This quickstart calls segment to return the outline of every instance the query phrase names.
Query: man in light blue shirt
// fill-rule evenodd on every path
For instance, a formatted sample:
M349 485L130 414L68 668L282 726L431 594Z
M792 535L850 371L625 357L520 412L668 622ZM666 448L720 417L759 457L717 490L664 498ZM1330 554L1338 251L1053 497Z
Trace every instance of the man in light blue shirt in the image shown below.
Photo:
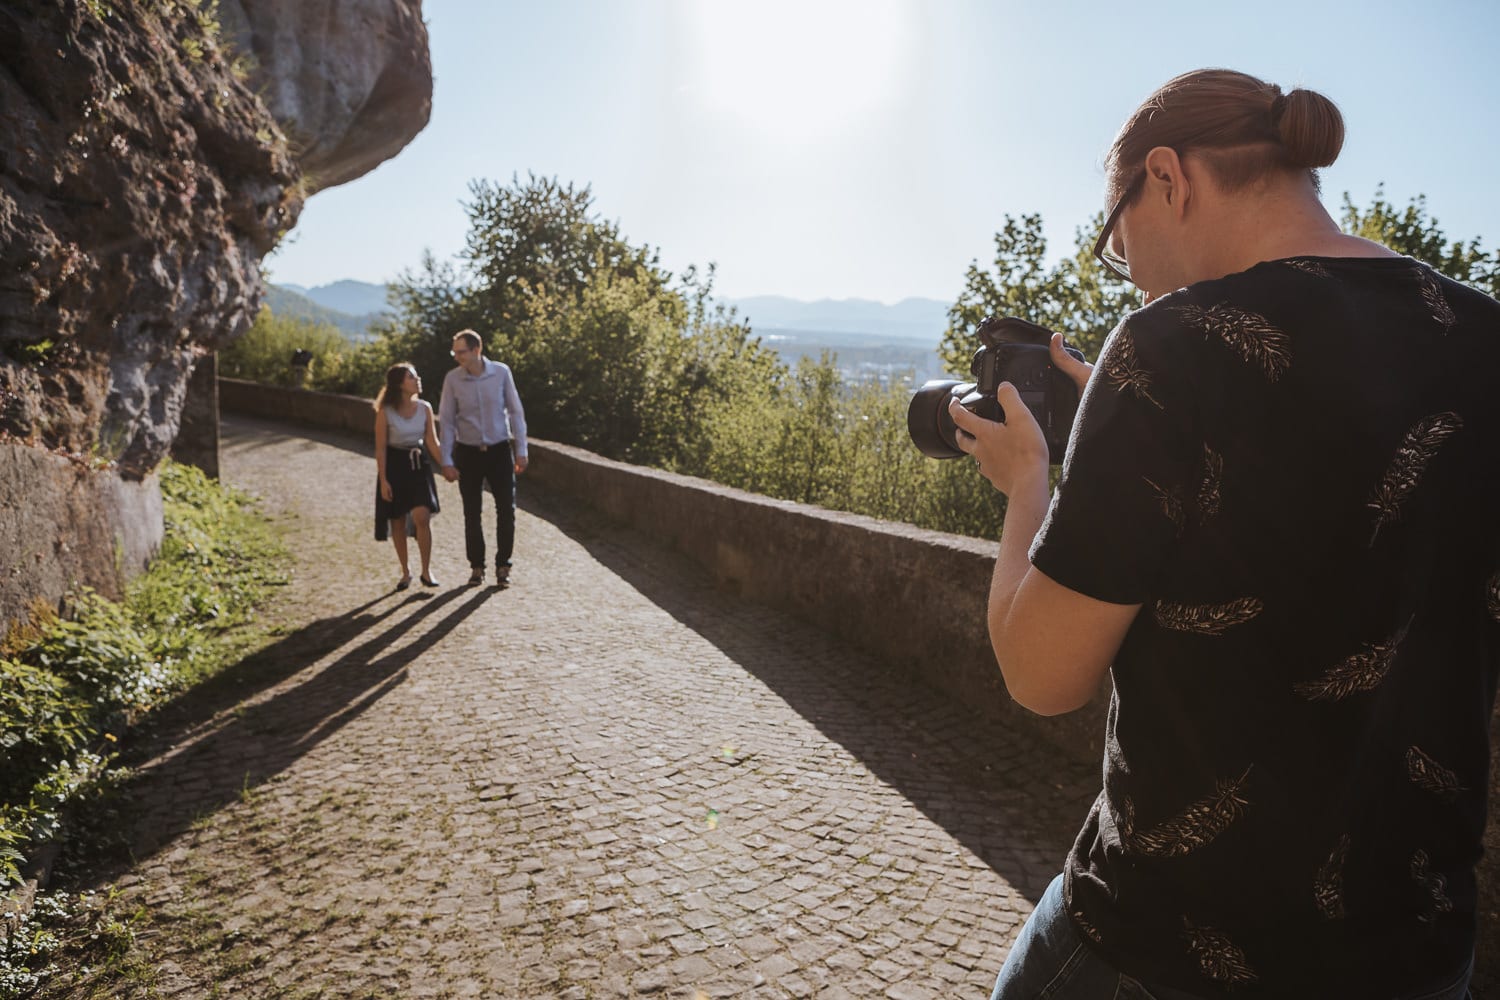
M440 447L443 477L450 482L458 480L464 515L466 548L471 574L468 584L478 586L484 580L485 544L482 528L482 491L487 483L495 499L497 522L495 586L508 584L513 551L515 518L515 475L524 472L528 464L525 415L509 366L483 357L481 337L470 329L454 335L451 354L459 365L445 376L439 410L441 429Z

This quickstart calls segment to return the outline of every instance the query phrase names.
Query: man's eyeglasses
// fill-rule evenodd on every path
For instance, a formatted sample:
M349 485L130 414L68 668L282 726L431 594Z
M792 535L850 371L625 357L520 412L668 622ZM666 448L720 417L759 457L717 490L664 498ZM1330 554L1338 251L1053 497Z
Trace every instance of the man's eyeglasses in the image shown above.
M1125 258L1114 252L1111 242L1112 232L1124 208L1142 188L1146 175L1144 168L1127 187L1110 212L1093 249L1094 255L1107 270L1127 281L1131 281L1129 265Z
M456 359L469 353L471 353L471 350L467 348L457 348L450 350L450 356Z

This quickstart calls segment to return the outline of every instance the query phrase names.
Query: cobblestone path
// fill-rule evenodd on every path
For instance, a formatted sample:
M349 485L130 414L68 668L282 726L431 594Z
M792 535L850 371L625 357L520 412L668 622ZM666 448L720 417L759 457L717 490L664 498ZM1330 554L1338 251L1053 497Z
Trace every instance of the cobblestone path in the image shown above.
M289 623L280 639L158 726L161 741L142 768L136 864L114 883L156 912L144 937L169 996L296 997L965 997L984 998L1019 926L1057 867L1099 781L1093 769L1061 764L1021 737L992 727L800 622L716 592L699 569L524 479L514 582L505 590L467 588L457 487L440 484L444 512L435 520L437 591L391 592L397 573L390 546L371 541L373 461L349 440L236 418L225 425L224 478L262 497L298 552L295 577L277 614Z

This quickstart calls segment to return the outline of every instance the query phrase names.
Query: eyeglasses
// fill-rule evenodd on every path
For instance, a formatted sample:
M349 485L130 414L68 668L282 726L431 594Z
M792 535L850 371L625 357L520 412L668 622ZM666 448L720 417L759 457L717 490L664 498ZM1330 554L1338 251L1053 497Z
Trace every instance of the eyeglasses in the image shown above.
M471 352L470 349L464 348L450 349L450 356L456 359Z
M1107 270L1127 281L1131 281L1129 265L1125 258L1116 253L1112 248L1111 239L1112 232L1124 208L1142 188L1146 175L1144 168L1125 190L1109 214L1093 249L1094 255Z

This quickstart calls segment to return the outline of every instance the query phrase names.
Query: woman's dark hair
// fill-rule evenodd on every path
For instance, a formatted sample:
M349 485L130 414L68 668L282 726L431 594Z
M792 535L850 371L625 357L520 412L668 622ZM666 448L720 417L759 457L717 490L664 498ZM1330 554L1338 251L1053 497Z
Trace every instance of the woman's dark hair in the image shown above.
M386 372L385 383L379 392L372 407L378 412L384 406L395 407L401 402L401 389L407 374L416 375L416 370L413 364L409 362L403 362L392 365Z
M1218 183L1228 191L1239 190L1271 172L1307 170L1316 188L1318 181L1316 169L1334 163L1344 140L1344 121L1335 103L1317 92L1297 88L1284 95L1280 87L1243 73L1222 69L1200 69L1173 78L1146 100L1122 126L1105 160L1110 202L1115 201L1142 167L1151 148L1167 146L1182 154L1193 152L1207 159Z

